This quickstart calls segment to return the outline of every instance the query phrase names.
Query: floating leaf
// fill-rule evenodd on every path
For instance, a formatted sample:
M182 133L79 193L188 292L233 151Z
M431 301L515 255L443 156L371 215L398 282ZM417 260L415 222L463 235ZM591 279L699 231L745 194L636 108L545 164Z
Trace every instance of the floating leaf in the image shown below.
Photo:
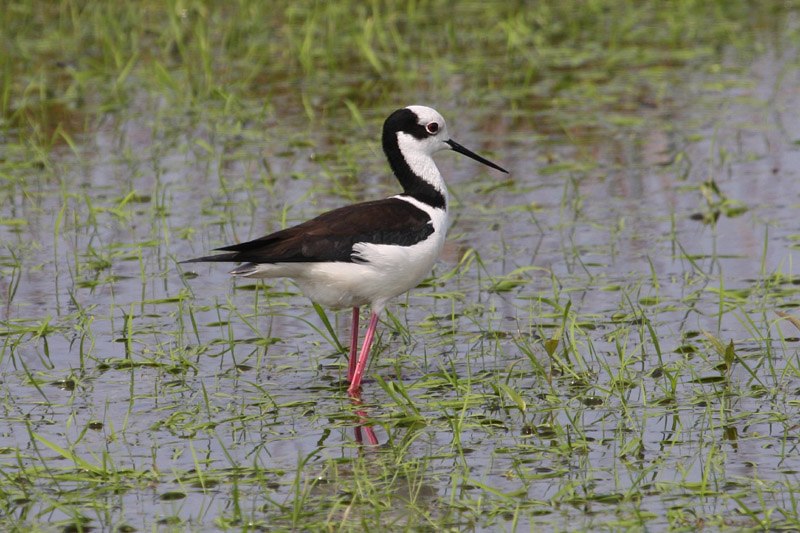
M726 366L728 372L730 372L732 366L736 358L734 350L734 344L732 339L729 344L726 348L724 354L724 358Z
M702 332L711 343L716 351L719 355L724 357L726 350L726 346L718 339L712 335L712 334L705 330L701 330Z
M497 386L508 396L510 400L514 402L520 410L521 412L525 412L527 407L525 400L523 399L521 395L508 385L502 383L498 383Z
M559 339L556 337L545 342L545 349L548 355L552 357L559 343Z

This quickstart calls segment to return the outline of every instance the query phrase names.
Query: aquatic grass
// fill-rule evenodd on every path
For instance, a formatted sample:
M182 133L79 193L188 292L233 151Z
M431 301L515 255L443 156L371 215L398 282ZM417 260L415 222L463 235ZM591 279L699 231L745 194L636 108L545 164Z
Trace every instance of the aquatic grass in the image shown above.
M696 2L625 4L596 0L541 3L521 9L511 5L277 3L111 5L103 2L9 5L1 14L5 55L0 61L0 205L3 401L9 431L0 446L3 528L140 529L152 528L403 529L490 530L797 526L793 412L799 371L790 316L796 293L789 254L782 268L794 207L776 206L762 177L794 194L786 176L758 166L780 152L790 166L792 109L764 104L747 66L787 38L794 3ZM514 179L496 183L462 165L443 160L459 216L437 275L390 309L362 405L353 405L339 389L341 324L311 308L291 285L230 285L223 270L180 271L174 261L299 221L330 207L394 193L374 137L387 110L407 101L447 101L452 128L471 145L510 160ZM770 92L773 103L785 101L794 71L788 61ZM746 449L754 445L770 470L747 467ZM758 119L770 113L783 121L785 140ZM72 456L108 472L103 478L77 466ZM757 235L757 253L742 246L751 230ZM752 131L770 143L770 153L748 137ZM367 445L366 425L374 430L381 446ZM26 426L66 455L27 435ZM750 477L733 475L725 466L747 468ZM758 188L740 189L744 175Z

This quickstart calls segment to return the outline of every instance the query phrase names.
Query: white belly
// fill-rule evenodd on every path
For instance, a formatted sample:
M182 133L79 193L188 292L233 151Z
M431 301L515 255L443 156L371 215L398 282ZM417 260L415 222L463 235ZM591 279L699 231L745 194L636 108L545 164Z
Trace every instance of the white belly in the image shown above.
M411 246L379 245L363 243L356 244L354 249L365 262L296 263L260 264L242 275L255 278L288 277L294 279L306 296L318 304L334 308L359 307L370 304L374 312L380 312L389 300L417 286L429 273L441 253L445 239L444 231L436 231L426 240Z

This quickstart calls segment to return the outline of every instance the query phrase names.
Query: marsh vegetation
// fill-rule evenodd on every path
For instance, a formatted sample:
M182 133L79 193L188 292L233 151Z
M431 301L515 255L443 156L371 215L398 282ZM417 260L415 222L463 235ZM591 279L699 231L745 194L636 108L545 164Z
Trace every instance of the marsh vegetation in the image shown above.
M800 282L792 262L800 241L800 82L798 2L561 0L537 2L299 2L105 1L9 2L0 5L0 403L0 528L11 531L283 530L290 531L440 531L791 529L799 528ZM379 149L380 123L395 108L419 102L442 111L455 138L512 171L502 177L446 154L438 159L453 196L455 218L446 250L431 279L389 308L359 405L345 391L348 314L315 310L291 282L233 282L220 265L178 265L178 261L292 224L346 203L392 195L398 190Z

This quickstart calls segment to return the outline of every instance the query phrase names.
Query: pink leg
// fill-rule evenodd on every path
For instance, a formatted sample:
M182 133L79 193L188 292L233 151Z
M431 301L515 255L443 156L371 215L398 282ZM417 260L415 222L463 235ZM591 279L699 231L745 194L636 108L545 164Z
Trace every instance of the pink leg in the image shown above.
M365 370L370 349L378 323L378 315L373 310L358 361L348 392L352 395L357 393Z
M350 351L349 357L348 382L352 382L356 367L357 358L358 338L359 316L359 307L353 307Z

